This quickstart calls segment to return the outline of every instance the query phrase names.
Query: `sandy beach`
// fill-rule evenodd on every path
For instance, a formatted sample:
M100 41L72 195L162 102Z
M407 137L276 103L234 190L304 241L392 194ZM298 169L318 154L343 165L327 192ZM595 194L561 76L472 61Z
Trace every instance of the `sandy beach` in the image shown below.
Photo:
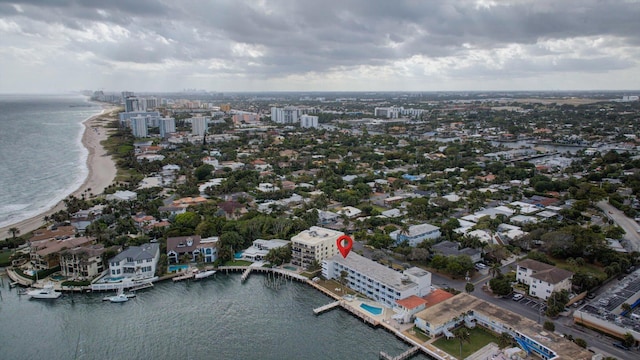
M108 137L108 128L103 127L107 124L105 115L118 108L104 103L101 114L96 115L83 122L85 128L82 139L83 144L88 151L87 163L88 171L88 176L80 187L71 194L78 197L86 191L96 195L100 194L112 183L115 178L117 170L114 162L100 143ZM44 217L52 214L60 210L64 209L64 203L61 201L52 208L44 212L33 217L11 225L0 228L0 240L11 236L8 232L9 228L16 227L20 230L20 234L25 234L39 228L44 225Z

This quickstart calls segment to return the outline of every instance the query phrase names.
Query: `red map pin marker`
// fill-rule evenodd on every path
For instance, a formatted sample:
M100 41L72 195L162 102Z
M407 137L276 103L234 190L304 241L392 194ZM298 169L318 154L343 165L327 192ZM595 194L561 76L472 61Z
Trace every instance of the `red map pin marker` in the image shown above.
M353 240L347 235L341 235L337 240L337 246L339 250L343 257L344 258L346 258L352 248L353 244Z

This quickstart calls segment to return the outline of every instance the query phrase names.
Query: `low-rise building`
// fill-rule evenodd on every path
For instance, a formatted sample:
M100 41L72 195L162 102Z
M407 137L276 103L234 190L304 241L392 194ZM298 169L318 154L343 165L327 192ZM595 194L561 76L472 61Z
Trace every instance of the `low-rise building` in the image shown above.
M422 330L429 336L433 337L441 335L452 336L451 329L464 324L467 328L479 325L498 335L505 332L512 336L519 346L528 353L532 353L543 359L558 359L584 360L591 359L593 354L553 332L544 331L541 325L520 315L504 309L466 293L461 293L451 298L443 301L416 314L415 325Z
M332 257L338 253L337 243L337 239L345 233L316 226L313 226L309 229L303 231L291 238L292 250L292 257L291 264L307 268L315 262L319 263L323 260Z
M151 278L155 275L156 269L160 256L159 243L149 243L139 246L131 246L114 257L109 260L109 273L111 278L117 278L121 277L139 279Z
M85 278L92 278L102 273L104 269L102 256L105 250L102 245L94 245L90 246L82 246L71 249L61 251L60 256L60 262L61 272L63 276L74 279Z
M571 286L572 272L547 264L531 259L525 259L517 263L517 268L516 281L529 285L529 294L536 297L546 300L550 296L552 292L564 290L571 291Z
M407 232L403 232L403 230L396 230L390 233L390 237L398 244L406 240L408 241L410 246L414 247L423 241L427 239L435 239L441 236L440 228L436 226L430 224L426 224L414 225L409 227Z
M167 255L169 264L177 264L184 261L182 260L187 258L187 262L191 262L195 261L196 252L202 238L198 235L191 235L189 236L171 237L167 239Z
M270 250L280 248L288 245L290 241L278 239L266 240L261 239L257 239L253 241L253 245L247 249L243 251L243 258L252 261L260 261L264 259Z
M348 287L384 305L392 308L396 306L396 300L408 298L412 295L421 296L427 295L431 290L431 273L417 267L413 267L401 272L396 271L355 253L351 252L346 258L341 255L336 255L322 261L322 275L328 279L341 279L342 275L346 275L345 281Z
M30 251L30 257L31 263L36 270L45 270L60 266L60 253L62 250L85 246L91 243L93 239L85 237L57 239L56 238L34 242L31 242Z
M453 256L464 255L469 256L474 263L481 261L481 251L475 249L469 248L464 248L460 249L460 245L457 243L449 241L443 241L432 246L432 250L436 253L446 256Z

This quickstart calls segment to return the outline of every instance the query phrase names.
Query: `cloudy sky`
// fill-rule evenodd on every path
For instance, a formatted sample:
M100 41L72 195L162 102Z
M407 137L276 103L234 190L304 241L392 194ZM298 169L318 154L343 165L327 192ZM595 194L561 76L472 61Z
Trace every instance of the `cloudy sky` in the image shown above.
M155 0L54 0L10 1L0 0L0 92L55 92L86 89L149 91L172 91L193 88L217 91L405 90L410 91L467 90L545 90L640 89L640 0L434 0Z

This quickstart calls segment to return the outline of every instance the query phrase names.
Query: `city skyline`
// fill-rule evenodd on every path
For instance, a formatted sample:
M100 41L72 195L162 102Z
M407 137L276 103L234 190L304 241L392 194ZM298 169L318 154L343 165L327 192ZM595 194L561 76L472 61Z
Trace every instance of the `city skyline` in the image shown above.
M636 80L640 74L640 1L511 1L469 0L449 2L429 1L323 1L216 1L205 3L194 1L112 1L108 2L67 0L41 4L36 1L0 1L0 93L46 93L90 89L160 92L184 89L202 89L210 91L419 91L601 90L638 89Z

